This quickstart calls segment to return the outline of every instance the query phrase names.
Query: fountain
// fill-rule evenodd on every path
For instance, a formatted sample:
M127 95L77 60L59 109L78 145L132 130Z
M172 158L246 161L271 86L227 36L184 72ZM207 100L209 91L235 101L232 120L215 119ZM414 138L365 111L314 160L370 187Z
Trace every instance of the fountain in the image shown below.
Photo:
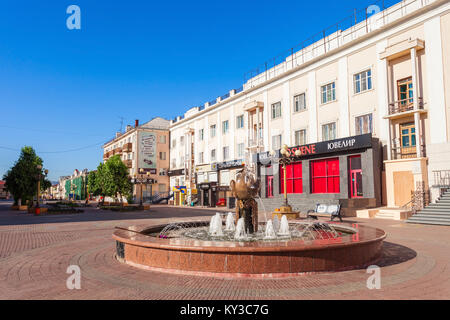
M266 225L266 227L264 239L267 240L272 240L277 238L276 233L273 225L272 220L269 220Z
M232 212L228 213L226 220L226 224L225 231L230 231L232 232L236 230L236 227L234 221L234 216Z
M386 234L383 230L372 228L367 226L339 224L297 219L289 221L287 215L281 215L281 222L276 214L272 220L258 221L258 206L255 200L259 191L259 183L252 172L245 168L236 175L236 181L232 181L230 186L237 201L236 216L231 213L227 214L224 227L221 214L217 213L208 221L195 221L158 225L133 226L125 229L118 227L113 236L116 241L116 256L118 260L129 265L150 270L163 272L226 277L282 277L295 275L307 272L337 271L360 267L373 264L379 257Z
M285 237L290 237L291 234L289 230L289 224L286 216L284 215L283 214L281 221L279 229L277 233L278 236Z

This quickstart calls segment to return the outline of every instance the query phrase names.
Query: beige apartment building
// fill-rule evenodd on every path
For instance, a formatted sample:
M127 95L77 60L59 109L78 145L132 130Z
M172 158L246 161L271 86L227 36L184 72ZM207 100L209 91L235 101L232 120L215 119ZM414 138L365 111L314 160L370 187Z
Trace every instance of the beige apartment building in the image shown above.
M145 199L150 197L157 193L167 193L169 190L169 180L168 176L169 162L169 120L157 117L141 125L137 119L134 126L127 125L125 133L117 132L115 138L103 145L104 154L103 159L105 162L114 155L119 155L124 163L129 169L130 178L142 177L150 179L148 184L135 183L133 190L133 195L138 202L142 196Z
M418 190L430 191L432 201L437 198L450 171L450 2L441 0L406 0L389 7L346 29L340 29L289 55L281 62L251 77L242 87L200 107L192 108L170 123L171 142L170 187L185 186L200 196L199 204L213 206L218 199L227 197L227 186L243 163L253 166L261 179L262 186L261 195L266 211L279 207L283 191L280 169L276 161L282 144L288 145L291 155L299 148L303 155L287 167L289 202L300 210L312 209L317 202L340 202L349 215L355 212L349 209L386 206L392 208L408 207L411 203L411 192ZM275 156L269 155L272 150L277 151Z

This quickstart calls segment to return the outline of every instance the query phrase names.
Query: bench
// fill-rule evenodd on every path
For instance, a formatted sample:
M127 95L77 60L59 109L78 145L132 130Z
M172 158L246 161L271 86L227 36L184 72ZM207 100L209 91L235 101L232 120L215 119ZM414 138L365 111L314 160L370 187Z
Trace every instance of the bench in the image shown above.
M316 204L316 206L315 210L308 210L307 215L308 219L309 217L313 218L317 220L318 218L316 217L320 216L324 217L331 216L331 221L333 221L335 217L339 218L340 222L342 222L342 218L340 213L341 205L339 204Z

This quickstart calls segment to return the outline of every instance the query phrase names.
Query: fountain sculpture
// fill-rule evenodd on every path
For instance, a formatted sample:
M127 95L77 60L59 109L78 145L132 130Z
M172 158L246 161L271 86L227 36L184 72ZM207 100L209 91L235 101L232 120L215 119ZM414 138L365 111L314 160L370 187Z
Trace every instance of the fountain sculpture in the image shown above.
M245 230L247 230L251 233L258 232L258 207L255 198L259 192L260 186L259 182L249 170L245 167L236 174L236 181L232 180L230 184L233 196L237 199L236 212L236 221L243 217Z

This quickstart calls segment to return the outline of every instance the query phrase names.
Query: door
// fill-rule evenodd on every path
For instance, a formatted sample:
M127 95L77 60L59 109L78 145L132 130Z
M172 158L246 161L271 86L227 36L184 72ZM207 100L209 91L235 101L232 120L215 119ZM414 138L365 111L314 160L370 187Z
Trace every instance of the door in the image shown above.
M413 122L408 122L410 123L406 123L400 124L400 131L401 155L402 159L409 158L415 158L416 156L416 136L415 123Z
M362 198L363 196L362 170L361 161L361 156L352 156L354 157L349 157L349 170L350 198Z
M267 176L267 185L266 183L267 191L267 198L272 198L273 196L273 176Z
M411 193L414 189L414 179L413 175L411 171L401 171L393 173L394 187L394 198L396 206L400 207L405 205L411 201Z

